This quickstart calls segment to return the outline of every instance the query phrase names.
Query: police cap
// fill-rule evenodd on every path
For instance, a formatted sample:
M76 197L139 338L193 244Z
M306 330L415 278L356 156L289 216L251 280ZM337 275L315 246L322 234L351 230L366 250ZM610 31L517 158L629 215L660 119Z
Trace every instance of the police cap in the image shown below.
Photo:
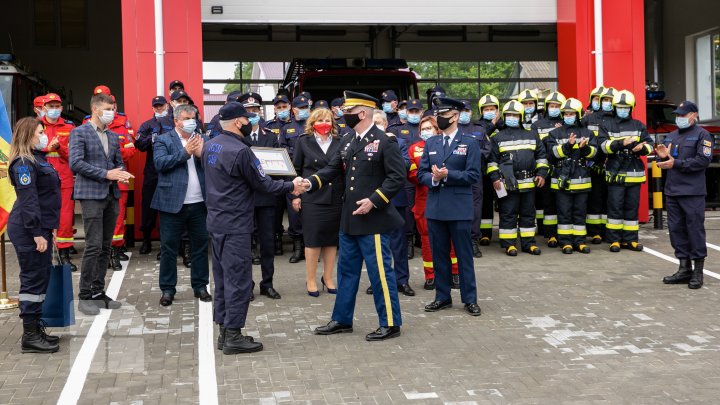
M399 99L393 90L385 90L381 95L381 99L383 102L387 102L396 101Z
M184 89L184 85L181 81L177 80L174 80L169 83L169 90L172 90L173 87L178 87L178 86L182 89Z
M237 101L245 107L260 107L262 103L262 98L258 93L250 92L249 93L245 93L240 96Z
M356 106L363 106L371 108L377 108L378 100L370 95L346 90L344 93L345 102L344 107L345 109L349 109Z
M224 121L233 119L241 117L245 117L250 118L256 115L246 111L241 103L234 101L228 103L221 107L219 111L219 115L220 119Z
M236 90L231 92L227 95L226 102L237 101L238 101L238 99L242 94L242 92Z
M188 99L190 101L191 99L189 95L183 90L178 90L173 92L172 92L170 96L171 100L174 101L178 100L180 98L184 97Z
M289 104L290 102L287 96L283 94L279 94L275 96L276 97L272 100L272 104L275 105L282 102L284 103L288 103Z
M465 108L465 104L461 101L449 98L443 97L438 97L433 100L434 106L437 112L437 113L441 113L449 111L461 111Z
M470 102L466 100L463 100L462 102L464 106L464 110L472 110L472 107Z
M292 107L295 108L304 108L309 106L309 99L305 96L301 94L293 99L292 102Z
M411 99L407 101L407 109L410 110L414 109L418 110L422 110L423 108L422 102L418 99Z
M312 108L313 110L318 108L322 108L329 109L329 106L326 100L319 100L315 102L314 101Z
M167 104L167 101L165 97L163 96L157 96L152 99L152 106L154 107L159 105L163 105Z
M344 98L340 97L332 100L330 105L333 107L341 107L344 103Z
M407 100L400 100L398 104L398 109L400 109L407 108L408 102Z
M693 112L698 112L698 108L696 104L694 102L686 100L686 101L681 102L677 108L673 111L674 114L679 115L684 115Z

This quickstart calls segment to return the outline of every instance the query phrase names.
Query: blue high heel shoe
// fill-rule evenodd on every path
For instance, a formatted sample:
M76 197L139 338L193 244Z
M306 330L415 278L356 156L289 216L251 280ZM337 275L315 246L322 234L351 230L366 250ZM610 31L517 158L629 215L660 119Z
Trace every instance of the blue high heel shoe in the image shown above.
M326 289L328 293L333 294L337 294L337 289L335 288L328 288L325 283L324 278L321 278L321 281L323 286L323 290L325 290Z
M318 296L319 298L320 292L318 291L310 291L308 290L307 292L309 296L317 298ZM306 289L307 287L307 282L306 284Z

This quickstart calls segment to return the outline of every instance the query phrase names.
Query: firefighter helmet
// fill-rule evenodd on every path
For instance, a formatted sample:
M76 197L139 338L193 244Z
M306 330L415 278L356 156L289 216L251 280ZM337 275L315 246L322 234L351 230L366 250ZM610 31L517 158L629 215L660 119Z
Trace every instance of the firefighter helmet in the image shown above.
M537 105L538 101L538 97L537 94L534 90L526 89L525 89L518 95L517 100L521 103L528 101L534 101Z
M627 90L623 90L616 92L613 98L613 107L626 107L635 108L635 99L634 94Z
M573 98L569 98L561 105L561 110L564 114L564 112L573 112L577 113L578 120L582 118L583 105L581 101L577 99Z
M562 105L566 100L566 98L562 93L558 92L552 92L545 98L544 103L546 109L547 109L548 103L554 103Z
M524 108L521 103L516 100L511 100L504 105L502 111L503 116L504 116L509 113L519 114L520 115L520 119L522 120L524 116Z
M482 96L478 102L479 110L482 112L483 107L491 106L495 106L499 109L500 107L498 98L490 94L486 94Z
M589 101L591 103L593 98L597 96L597 97L601 97L604 92L605 92L606 88L604 86L600 86L593 89L590 94Z
M600 96L601 100L604 98L608 98L613 99L617 91L614 87L607 87Z

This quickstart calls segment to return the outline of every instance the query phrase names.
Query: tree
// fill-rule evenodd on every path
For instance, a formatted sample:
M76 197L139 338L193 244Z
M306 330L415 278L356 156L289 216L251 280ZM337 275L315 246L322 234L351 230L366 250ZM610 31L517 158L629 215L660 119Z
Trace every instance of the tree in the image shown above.
M448 96L460 99L477 100L482 95L488 93L501 97L506 93L506 89L515 84L506 82L479 82L479 79L507 79L512 77L515 72L516 62L409 62L409 66L423 79L432 80L444 87ZM420 88L421 96L431 85L426 83L421 83ZM466 79L466 82L448 82L443 79Z
M253 62L238 62L235 67L234 73L231 79L238 80L242 79L243 83L227 83L223 89L224 94L228 94L233 91L250 91L249 84L246 82L252 78Z

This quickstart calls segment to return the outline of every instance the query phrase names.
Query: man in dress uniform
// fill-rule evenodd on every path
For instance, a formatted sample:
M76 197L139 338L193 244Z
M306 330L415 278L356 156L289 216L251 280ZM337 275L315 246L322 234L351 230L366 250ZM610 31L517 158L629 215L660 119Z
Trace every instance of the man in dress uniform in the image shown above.
M713 137L708 131L697 125L698 117L698 109L696 104L690 101L683 101L674 112L678 129L669 134L656 149L660 161L657 166L666 170L666 181L664 191L667 206L670 240L680 264L678 271L674 275L663 278L665 284L688 284L689 289L699 289L703 284L703 273L704 263L707 252L704 226L706 186L705 172L711 161L713 148ZM690 261L694 261L694 267Z
M428 187L428 194L425 215L427 219L435 273L436 296L434 301L424 307L426 312L433 312L452 307L451 288L451 241L458 259L461 297L465 310L472 316L481 316L481 310L477 303L477 295L473 259L473 249L471 239L471 227L474 215L472 192L472 186L480 181L481 155L479 142L473 137L462 133L458 128L459 116L465 105L457 100L440 97L434 100L438 126L443 134L427 139L418 171L418 182Z
M315 334L326 335L352 331L355 302L364 260L372 286L375 304L379 319L379 329L365 336L367 341L379 341L399 336L402 321L395 275L392 266L392 256L389 246L389 233L401 226L403 222L401 215L390 206L390 201L403 187L405 175L405 165L395 138L389 137L373 124L373 113L378 100L366 94L345 91L345 119L348 126L353 128L357 134L343 138L340 148L329 164L308 179L310 191L319 189L340 174L345 174L345 201L342 209L340 235L340 254L338 262L338 291L331 320L327 325L315 329Z
M295 182L272 180L266 176L259 161L243 139L253 133L248 119L254 115L247 112L239 102L230 102L219 110L222 132L203 146L202 163L205 169L207 216L207 225L212 244L213 273L215 284L215 297L214 320L219 326L218 347L226 355L261 351L263 347L261 343L254 341L252 337L242 335L241 330L244 326L252 291L252 271L250 241L254 223L248 220L254 213L254 195L256 190L274 194L299 193L303 189L300 177Z

